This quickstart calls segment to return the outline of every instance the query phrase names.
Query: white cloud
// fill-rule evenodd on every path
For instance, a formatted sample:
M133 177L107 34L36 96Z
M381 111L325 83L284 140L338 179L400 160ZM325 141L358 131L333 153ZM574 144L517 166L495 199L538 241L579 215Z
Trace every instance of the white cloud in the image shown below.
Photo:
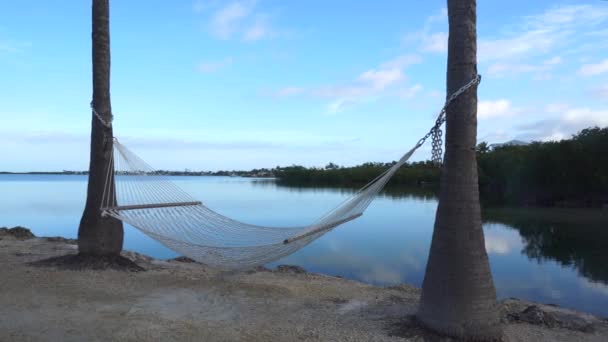
M326 113L329 114L337 114L345 110L346 107L355 103L355 101L351 99L343 98L339 98L329 103L327 107Z
M285 87L275 92L275 95L279 97L285 97L289 96L298 95L304 93L306 89L302 87L296 87L290 86L292 87Z
M446 53L448 45L448 33L444 32L438 32L428 35L424 35L422 39L422 45L421 49L425 52L442 53Z
M601 127L608 126L608 110L598 109L594 109L587 107L570 107L569 105L560 103L546 105L545 112L551 116L549 118L514 127L520 134L514 138L525 140L538 140L542 141L559 140L566 138L576 133L585 128L593 126L599 126Z
M608 59L604 59L604 60L598 63L594 64L588 64L582 65L580 69L579 70L579 74L583 76L591 76L600 74L608 72Z
M239 30L242 24L242 20L250 15L255 4L254 2L233 2L219 10L212 16L210 30L217 37L223 39L227 39L231 38L233 34Z
M499 77L516 76L523 73L534 73L536 79L544 79L551 78L550 71L554 69L554 67L562 62L561 56L557 56L546 60L539 64L513 63L504 63L500 62L491 64L488 68L487 73L492 76Z
M595 110L588 108L584 107L582 108L572 108L568 109L563 113L562 117L565 122L575 124L580 123L584 123L592 125L607 126L608 124L608 110Z
M400 68L390 68L386 69L381 67L378 69L371 69L360 74L354 81L347 84L326 86L311 89L310 93L315 96L333 98L333 100L328 104L327 111L328 114L336 114L342 112L347 108L359 103L365 102L371 97L384 95L387 89L392 89L398 84L405 80L405 76ZM381 64L385 66L398 63L392 60L392 62Z
M562 59L560 56L556 56L554 57L549 59L543 62L544 65L556 65L562 63Z
M197 65L197 70L202 73L211 73L219 70L220 69L225 67L231 65L233 61L232 57L228 57L224 59L219 61L208 61L202 62Z
M231 2L215 11L211 16L209 28L212 35L220 39L231 39L236 37L248 42L256 41L277 36L276 32L270 23L268 15L256 9L257 0L243 0ZM203 3L195 3L195 11L200 12L209 7L214 7L217 3L206 5Z
M364 71L351 81L341 84L320 86L307 88L294 86L285 87L271 94L281 97L305 94L315 97L327 98L331 100L327 105L327 114L337 114L357 104L362 103L381 96L394 96L402 98L410 98L414 96L422 89L422 85L414 85L408 88L396 88L407 79L402 70L414 64L420 63L422 59L419 55L411 54L406 54L394 58L385 62L380 63L379 67Z
M447 7L443 7L438 14L429 16L427 19L426 23L429 24L436 22L443 22L447 20L448 18L448 12Z
M310 89L310 93L314 96L330 98L341 97L359 97L364 96L369 94L374 89L372 89L361 84L347 84L345 85L335 85L323 86L316 88Z
M604 86L602 86L591 89L589 93L594 97L600 99L608 99L608 85Z
M273 35L273 32L268 23L265 17L261 16L256 19L252 26L246 29L242 38L246 41L256 41Z
M491 65L487 69L488 74L497 76L512 75L522 73L530 72L539 70L539 66L527 64L522 64L500 63L495 63Z
M479 39L479 52L478 57L480 61L505 60L523 56L529 54L537 54L550 52L559 40L559 33L553 33L546 30L535 30L533 31L525 32L515 37L509 38L503 38L490 40L484 39Z
M413 42L419 44L419 49L421 52L442 53L446 53L447 49L448 33L444 31L447 26L447 8L442 8L439 13L430 16L426 18L423 28L419 31L406 34L403 40L407 43L411 43ZM444 30L437 32L431 32L434 25L435 27L437 23L442 26Z
M562 103L550 103L552 104L548 104L545 108L545 111L548 113L561 113L567 110L570 107L566 104Z
M373 69L366 71L359 76L358 80L364 83L368 83L373 89L381 90L404 79L404 76L401 70L395 68L393 69L383 69L377 70Z
M509 32L507 37L491 38L481 37L479 41L479 61L500 61L517 59L549 53L557 48L572 44L578 44L579 38L608 20L608 9L604 6L582 5L570 5L568 6L554 7L538 15L527 16L517 28Z
M405 54L388 61L381 64L381 68L386 69L392 69L396 68L399 69L403 69L415 64L418 64L422 62L422 57L418 55L414 54Z
M209 8L216 6L220 0L196 0L193 4L193 11L196 13L200 13L204 11Z
M397 93L400 98L405 99L409 99L413 98L421 92L423 88L423 86L419 84L416 84L412 86L411 87L398 89Z
M506 116L514 114L519 110L514 109L510 101L505 99L498 99L500 100L488 101L478 101L478 117L481 119L486 119L490 118Z

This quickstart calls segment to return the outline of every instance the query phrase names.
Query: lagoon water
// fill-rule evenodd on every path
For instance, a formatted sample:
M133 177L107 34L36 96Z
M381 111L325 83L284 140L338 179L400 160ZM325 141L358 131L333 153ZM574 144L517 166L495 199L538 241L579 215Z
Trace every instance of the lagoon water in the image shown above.
M516 297L582 310L608 317L608 223L603 220L577 220L555 209L555 214L539 209L515 210L488 210L484 217L486 245L499 298ZM433 195L422 191L392 191L377 198L363 216L336 229L298 252L269 266L283 263L299 265L310 271L339 276L379 285L390 285L404 282L418 286L422 283L432 232L437 201ZM175 182L216 211L233 218L255 224L281 226L308 224L352 194L351 190L343 189L285 187L275 183L274 180L232 177L185 177L171 177ZM27 226L38 236L53 236L76 237L78 226L86 195L86 176L66 175L0 175L0 226ZM125 226L125 248L160 258L176 257L174 253L130 226ZM607 217L598 211L590 213L594 216Z

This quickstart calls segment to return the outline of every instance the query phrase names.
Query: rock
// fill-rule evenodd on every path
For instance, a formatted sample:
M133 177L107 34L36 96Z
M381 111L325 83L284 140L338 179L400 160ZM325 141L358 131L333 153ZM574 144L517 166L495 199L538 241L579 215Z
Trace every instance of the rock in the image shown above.
M192 259L185 256L181 256L167 260L170 261L180 262L187 263L196 263L196 261Z
M303 268L299 266L293 265L278 265L275 269L274 271L280 273L291 273L300 274L307 273L307 271Z
M508 314L508 320L515 322L521 322L548 327L549 328L560 328L590 333L595 331L595 320L591 318L586 318L586 316L567 310L563 310L557 307L546 307L546 311L536 305L530 305L524 310L518 313L514 313Z
M557 322L555 318L550 314L542 310L536 305L531 305L521 312L513 315L516 321L520 321L532 324L546 326L551 328L556 326Z
M122 251L120 255L124 257L135 263L150 263L153 258L150 257L136 252L128 251Z
M0 236L11 236L19 240L25 240L33 238L35 238L35 235L28 229L24 227L18 226L12 228L8 228L4 227L0 228Z

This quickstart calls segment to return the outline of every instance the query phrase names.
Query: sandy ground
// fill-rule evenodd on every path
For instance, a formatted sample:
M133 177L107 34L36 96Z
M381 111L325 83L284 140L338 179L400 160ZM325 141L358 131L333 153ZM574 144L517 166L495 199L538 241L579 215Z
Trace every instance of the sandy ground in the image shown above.
M410 317L415 313L419 297L419 289L406 285L387 288L372 286L339 278L307 273L269 271L223 274L198 264L156 260L133 253L125 254L145 268L147 272L131 273L116 271L68 271L28 266L27 262L62 254L75 253L76 245L63 241L49 241L44 238L18 240L11 236L0 236L0 341L435 341L448 339L427 335L413 324ZM589 315L549 306L539 306L543 311L555 314L559 321L551 327L505 320L505 341L608 341L608 322ZM515 300L501 302L506 315L519 312L532 304Z

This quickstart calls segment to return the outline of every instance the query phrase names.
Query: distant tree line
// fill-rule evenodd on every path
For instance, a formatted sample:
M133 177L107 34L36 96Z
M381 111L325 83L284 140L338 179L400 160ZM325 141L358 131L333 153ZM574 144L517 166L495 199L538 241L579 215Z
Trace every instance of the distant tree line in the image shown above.
M506 204L525 205L588 207L601 206L608 203L608 127L604 128L593 127L585 129L569 139L553 142L534 142L528 145L517 146L507 145L491 148L484 141L477 146L480 192L483 202L492 205L502 205ZM279 167L271 170L281 184L297 186L361 186L369 182L395 163L366 163L352 167L342 167L332 163L323 168L308 168L301 166ZM398 185L429 185L438 187L440 171L431 161L409 163L399 169L388 185L389 188Z
M526 204L546 206L586 207L605 205L608 201L608 127L602 128L595 127L582 130L570 139L553 142L536 142L523 146L503 146L488 151L485 144L480 144L477 149L480 191L485 202L499 204Z
M339 186L350 187L364 185L372 180L392 166L396 164L396 161L388 163L382 163L370 162L351 167L342 167L332 163L323 168L308 168L301 166L278 167L273 170L274 175L278 178L280 183L286 185L303 186L310 185ZM403 185L415 185L436 183L439 178L439 174L440 170L430 161L409 163L400 168L391 179L388 186Z

